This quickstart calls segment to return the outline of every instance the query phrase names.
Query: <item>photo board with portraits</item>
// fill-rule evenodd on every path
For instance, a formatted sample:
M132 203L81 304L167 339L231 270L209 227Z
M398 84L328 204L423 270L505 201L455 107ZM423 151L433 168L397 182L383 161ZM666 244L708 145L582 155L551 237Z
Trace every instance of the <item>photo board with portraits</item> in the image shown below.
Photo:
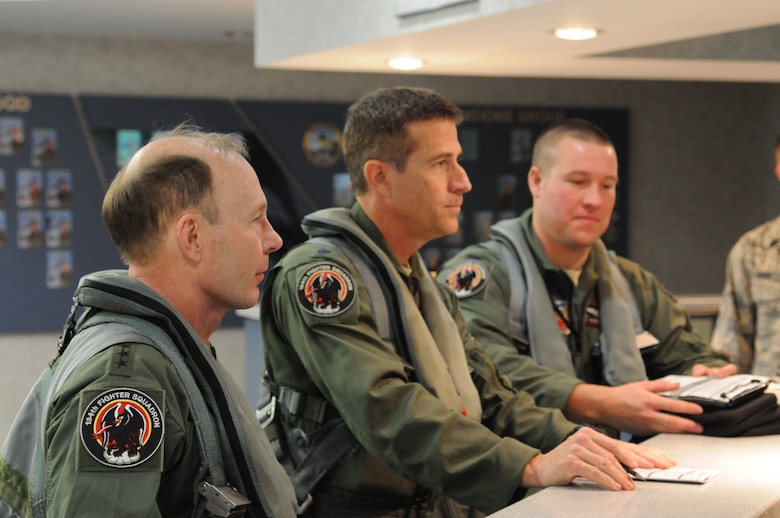
M0 332L60 331L72 302L71 297L80 277L92 271L124 267L100 218L102 199L108 184L139 148L159 133L186 121L209 131L240 133L248 143L250 159L269 201L269 218L284 240L284 247L271 258L275 260L305 238L299 224L304 215L323 207L350 207L355 200L341 150L343 124L349 103L80 95L37 95L15 92L0 92L0 294L6 302ZM630 177L628 110L568 107L481 106L466 105L458 136L463 150L462 162L474 187L465 197L459 232L428 244L420 251L431 270L466 245L486 239L491 224L498 220L519 215L531 204L526 181L534 139L545 126L561 118L582 117L602 127L613 139L620 164L617 205L611 226L604 238L608 247L626 256L628 184ZM240 319L229 313L222 325L241 325Z

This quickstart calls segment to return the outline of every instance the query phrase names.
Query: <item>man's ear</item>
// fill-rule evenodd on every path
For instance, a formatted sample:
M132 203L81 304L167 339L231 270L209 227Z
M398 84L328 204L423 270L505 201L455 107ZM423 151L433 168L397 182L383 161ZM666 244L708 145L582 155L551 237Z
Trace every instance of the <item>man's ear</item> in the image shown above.
M364 177L369 191L375 191L379 193L383 193L390 187L389 182L388 170L389 166L387 162L375 159L371 159L364 164L363 171Z
M192 213L186 213L181 216L176 225L177 237L177 241L182 254L186 257L192 260L198 260L202 251L202 245L200 232L201 228L200 216Z
M542 173L541 169L537 166L532 166L528 173L528 186L533 198L539 197L540 186L542 179Z

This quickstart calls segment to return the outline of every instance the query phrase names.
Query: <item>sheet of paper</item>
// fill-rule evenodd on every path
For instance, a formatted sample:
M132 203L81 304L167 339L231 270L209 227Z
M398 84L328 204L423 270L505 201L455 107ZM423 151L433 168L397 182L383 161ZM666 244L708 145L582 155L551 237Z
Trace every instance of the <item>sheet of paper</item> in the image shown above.
M637 348L641 350L642 349L648 347L654 346L660 343L660 342L657 338L647 331L643 331L642 333L636 335L636 340Z
M711 480L719 474L719 470L711 469L688 468L680 467L675 467L667 469L658 469L636 468L634 471L648 481L652 481L682 483L703 484Z

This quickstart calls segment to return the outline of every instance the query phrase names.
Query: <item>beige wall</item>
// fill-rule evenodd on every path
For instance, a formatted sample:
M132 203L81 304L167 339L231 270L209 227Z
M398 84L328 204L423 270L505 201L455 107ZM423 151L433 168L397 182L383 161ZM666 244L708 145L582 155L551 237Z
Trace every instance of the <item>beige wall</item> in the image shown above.
M0 335L0 353L2 357L0 364L0 434L0 445L5 440L16 413L30 390L42 371L53 357L57 346L58 334L22 334ZM217 350L219 359L239 384L244 385L245 377L245 350L243 328L230 328L217 331L213 337L212 343Z

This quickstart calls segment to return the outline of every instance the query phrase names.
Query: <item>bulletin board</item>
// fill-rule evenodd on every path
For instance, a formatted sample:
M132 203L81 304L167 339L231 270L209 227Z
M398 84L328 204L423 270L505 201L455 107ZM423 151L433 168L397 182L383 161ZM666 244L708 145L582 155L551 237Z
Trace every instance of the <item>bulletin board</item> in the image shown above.
M349 103L331 103L98 96L36 95L0 92L0 294L4 301L0 332L60 331L72 303L72 296L79 278L93 271L124 267L100 217L103 194L114 175L155 132L169 129L186 120L208 131L241 133L249 144L250 158L269 201L269 218L286 243L275 259L305 238L299 224L303 216L322 207L351 206L353 199L341 150L341 131ZM465 167L474 186L464 201L461 230L455 235L436 240L421 250L431 269L465 246L483 239L488 223L520 214L530 203L525 177L530 164L530 149L538 133L552 121L570 117L582 117L602 127L614 140L620 164L620 179L615 217L605 239L609 247L625 256L627 235L626 207L629 175L628 138L628 111L623 109L461 106L466 117L459 129ZM230 312L222 325L241 325L240 319Z
M465 197L459 233L430 242L421 252L431 270L467 245L487 239L487 230L490 224L501 219L518 216L532 204L526 181L534 141L543 128L554 122L566 118L583 118L599 126L613 139L620 164L616 206L611 224L603 239L608 247L621 255L627 255L627 198L629 174L628 138L629 114L626 109L461 106L465 118L459 129L459 137L463 150L462 163L469 175L473 188ZM296 207L302 217L307 207L351 206L354 200L350 189L349 178L340 148L341 134L349 104L333 104L298 102L272 102L248 101L240 104L263 133L268 144L274 149L287 172L294 177Z
M54 331L62 329L72 302L73 292L80 276L94 269L117 266L119 260L99 219L103 191L93 163L73 99L68 96L43 96L14 93L0 93L0 295L3 299L0 332Z
M301 213L309 208L301 205L300 210L293 209L292 197L296 191L279 165L271 150L265 145L253 122L235 102L224 99L175 99L138 97L84 96L80 99L99 158L100 167L108 173L109 181L118 170L125 165L136 151L158 132L168 130L182 123L190 123L206 131L224 132L241 134L247 142L251 164L257 173L269 203L269 218L285 242L301 242L305 237L300 227ZM242 320L230 311L221 322L223 327L240 326Z

